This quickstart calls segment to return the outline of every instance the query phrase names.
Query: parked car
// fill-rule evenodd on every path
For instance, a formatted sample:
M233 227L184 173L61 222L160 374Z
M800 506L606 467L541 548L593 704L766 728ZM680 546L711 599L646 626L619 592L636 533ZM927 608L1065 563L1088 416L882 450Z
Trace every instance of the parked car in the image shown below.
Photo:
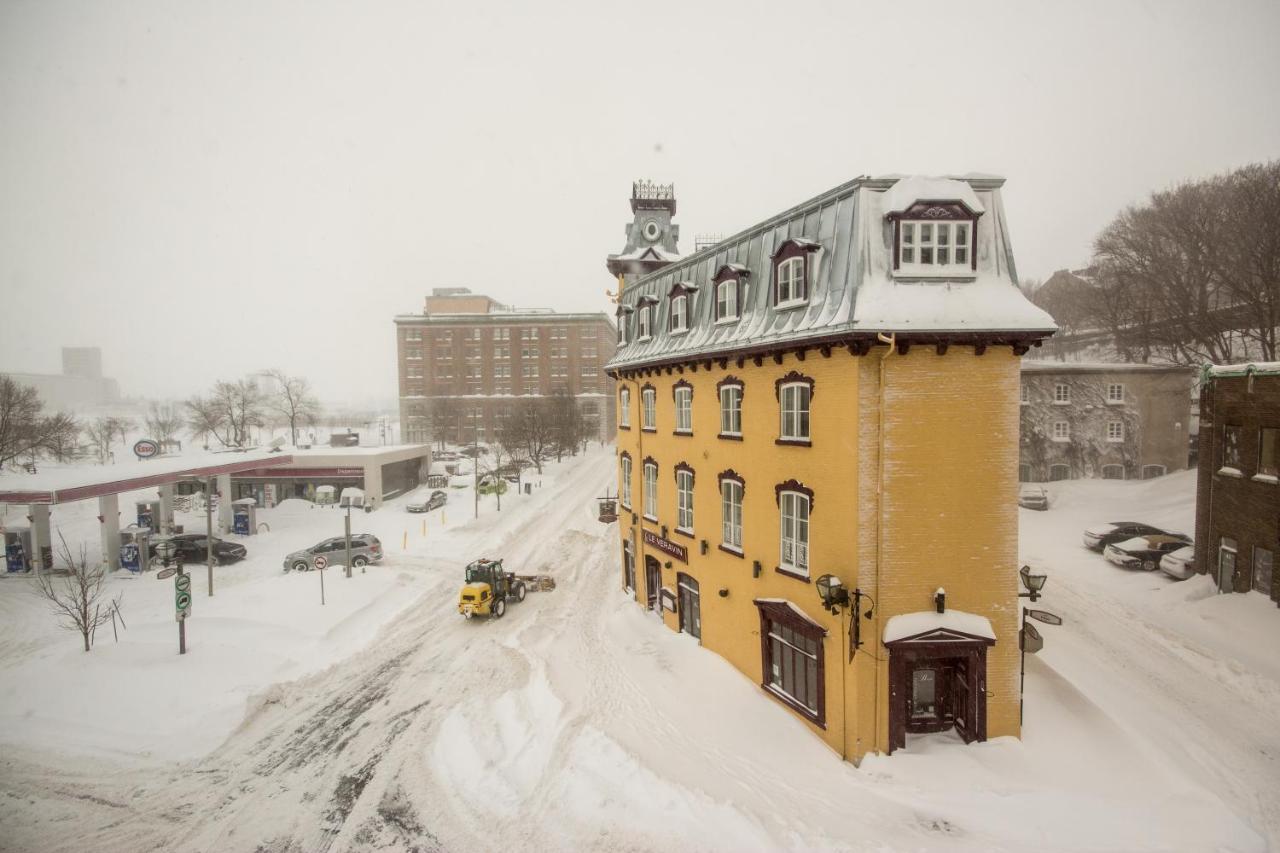
M1102 552L1107 545L1133 538L1139 536L1165 534L1166 531L1144 523L1121 521L1095 525L1085 529L1083 536L1083 544L1092 550Z
M171 541L175 546L175 557L180 555L183 563L208 563L208 537L204 534L179 534L152 540L149 545L149 557L156 561L156 546L162 541ZM214 538L214 553L215 563L221 564L243 560L247 555L247 549L242 545Z
M1049 501L1047 492L1043 487L1035 486L1023 486L1020 491L1018 501L1019 506L1033 510L1043 511L1049 509Z
M446 492L439 490L434 490L426 499L420 499L409 502L406 506L407 511L414 513L421 513L430 512L445 505L447 502L448 496Z
M284 570L305 571L314 569L314 557L324 555L330 564L344 564L346 557L345 537L335 537L323 541L309 548L289 554L283 562ZM383 557L383 550L379 539L371 534L352 534L351 539L351 565L357 568L380 561Z
M1187 579L1196 573L1194 564L1195 554L1194 546L1188 545L1164 555L1159 564L1159 568L1166 574L1178 580L1183 580Z
M1127 568L1141 568L1147 571L1153 571L1157 568L1165 555L1186 547L1190 541L1187 537L1178 535L1155 534L1137 537L1107 545L1104 552L1106 559L1114 564Z

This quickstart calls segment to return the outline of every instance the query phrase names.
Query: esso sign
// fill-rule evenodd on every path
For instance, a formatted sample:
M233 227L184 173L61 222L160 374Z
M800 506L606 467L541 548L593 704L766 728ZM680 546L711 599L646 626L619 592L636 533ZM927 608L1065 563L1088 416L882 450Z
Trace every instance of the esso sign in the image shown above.
M141 439L134 444L133 451L139 459L146 459L158 455L160 449L158 444L154 441L149 439Z

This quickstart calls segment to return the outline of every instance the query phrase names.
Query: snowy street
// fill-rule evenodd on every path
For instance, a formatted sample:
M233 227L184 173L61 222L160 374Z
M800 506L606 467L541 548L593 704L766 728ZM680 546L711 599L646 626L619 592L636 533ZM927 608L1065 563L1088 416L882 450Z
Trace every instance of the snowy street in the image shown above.
M922 736L891 758L871 757L859 769L842 762L789 713L727 664L645 614L619 590L612 526L594 520L594 500L613 474L612 454L598 450L564 464L550 485L527 501L450 530L425 557L395 553L369 573L409 574L412 602L388 616L383 631L314 674L264 688L224 744L182 763L127 762L86 746L59 753L14 742L19 720L9 720L0 783L0 846L7 850L145 850L796 849L1264 849L1280 837L1277 806L1242 794L1275 778L1277 672L1241 655L1247 632L1277 630L1260 596L1203 597L1206 585L1120 571L1078 546L1078 529L1107 500L1157 499L1168 523L1182 523L1194 478L1184 475L1151 484L1063 483L1053 511L1023 514L1024 553L1051 573L1043 607L1062 614L1066 626L1046 629L1046 650L1029 660L1026 738L966 746L950 736ZM501 555L520 571L551 571L559 587L512 606L503 620L465 622L454 611L462 563L481 553ZM0 676L6 696L16 688L8 668ZM200 667L198 645L182 666ZM394 502L374 517L400 512ZM344 581L330 573L335 596Z

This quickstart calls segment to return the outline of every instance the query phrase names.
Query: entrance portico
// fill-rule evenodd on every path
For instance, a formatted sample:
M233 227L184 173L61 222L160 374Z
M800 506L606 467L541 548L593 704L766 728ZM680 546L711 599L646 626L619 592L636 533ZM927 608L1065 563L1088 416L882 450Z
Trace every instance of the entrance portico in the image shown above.
M889 653L889 750L906 747L906 735L955 730L965 742L986 741L986 671L987 649L997 641L987 618L960 611L934 612L929 611L894 616L885 624L884 643Z

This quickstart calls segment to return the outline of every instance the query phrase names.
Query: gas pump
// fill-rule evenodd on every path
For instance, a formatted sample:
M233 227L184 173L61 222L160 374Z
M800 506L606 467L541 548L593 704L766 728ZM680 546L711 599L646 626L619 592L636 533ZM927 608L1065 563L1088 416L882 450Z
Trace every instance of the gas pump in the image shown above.
M149 562L149 540L152 532L150 528L137 525L131 525L121 530L120 563L121 567L135 573L143 571Z
M31 530L26 527L15 527L4 531L5 564L8 572L22 572L29 571L31 567L28 560L32 551L31 542Z
M144 527L153 530L157 530L161 517L160 504L158 500L144 500L136 502L136 527Z
M257 504L255 498L242 498L232 502L233 508L233 533L241 535L255 535L257 526L256 517Z

